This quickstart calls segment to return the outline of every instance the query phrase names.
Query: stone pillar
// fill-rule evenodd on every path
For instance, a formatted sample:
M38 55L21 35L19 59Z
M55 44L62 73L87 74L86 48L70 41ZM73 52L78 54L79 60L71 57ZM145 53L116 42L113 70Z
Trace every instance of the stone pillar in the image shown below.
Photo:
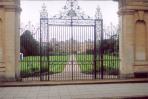
M120 60L121 58L120 67L120 74L122 78L130 78L138 75L140 78L140 76L142 77L147 76L148 78L148 2L145 0L119 0L119 11L120 29Z
M3 35L4 27L4 19L3 12L4 12L0 7L0 78L1 80L4 76L5 69L4 64L4 37L3 39L4 33Z
M19 34L19 28L20 24L19 20L20 14L19 16L20 10L19 4L20 6L19 0L1 0L0 3L0 80L10 81L15 80L18 78L19 78L19 45L20 45L19 42L20 37Z

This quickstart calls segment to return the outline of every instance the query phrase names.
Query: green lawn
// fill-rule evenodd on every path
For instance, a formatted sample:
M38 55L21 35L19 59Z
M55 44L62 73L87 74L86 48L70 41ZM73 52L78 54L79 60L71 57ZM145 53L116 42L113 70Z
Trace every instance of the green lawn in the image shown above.
M21 63L21 74L25 74L23 75L35 73L39 74L41 70L43 73L56 74L54 73L59 73L63 72L64 68L68 61L68 55L55 55L57 56L42 57L42 58L39 56L32 56L24 57L23 61L19 62ZM81 54L83 55L75 55L77 61L80 67L81 72L84 73L92 73L94 69L94 66L93 55L85 55ZM117 56L105 55L104 56L104 60L103 64L104 68L104 72L106 72L112 74L116 74L118 73L119 65L119 60ZM100 70L100 60L97 59L96 63L97 65L97 72L101 71Z
M93 56L91 55L76 55L76 59L80 67L81 72L85 73L90 72L93 70Z
M117 56L105 55L103 57L104 62L103 60L103 64L104 72L111 74L117 74L119 69L119 58ZM93 55L77 55L76 58L78 63L80 67L81 72L86 73L92 73L94 69L94 63L93 58L94 60ZM100 65L101 63L99 59L100 58L97 58L96 63L97 67L96 68L98 73L100 71L101 65Z
M21 61L21 73L27 73L40 72L40 70L43 72L55 73L59 73L63 71L65 66L66 65L68 60L68 56L67 55L64 55L60 56L56 56L42 57L42 58L39 56L32 56L24 57L23 61Z

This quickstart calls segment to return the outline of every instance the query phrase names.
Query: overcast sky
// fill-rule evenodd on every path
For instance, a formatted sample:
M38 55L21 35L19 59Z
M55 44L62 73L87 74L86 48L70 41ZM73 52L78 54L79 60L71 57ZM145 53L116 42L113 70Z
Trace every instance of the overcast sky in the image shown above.
M54 16L54 15L59 13L60 12L62 7L65 5L65 1L21 1L21 6L22 10L21 15L21 24L26 24L30 21L35 25L39 24L39 19L41 8L44 2L46 4L49 16L49 17ZM108 26L111 22L115 25L118 24L118 17L117 13L118 9L118 3L113 1L80 1L78 2L82 10L83 11L84 11L86 15L90 15L89 16L94 18L95 12L98 5L100 6L102 13L105 27L106 26Z

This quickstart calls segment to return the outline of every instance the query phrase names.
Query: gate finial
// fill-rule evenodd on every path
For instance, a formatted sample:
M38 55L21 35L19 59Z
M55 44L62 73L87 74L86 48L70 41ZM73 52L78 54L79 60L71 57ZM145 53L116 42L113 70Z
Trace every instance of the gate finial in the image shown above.
M97 6L95 16L96 19L102 19L102 15L101 11L100 6Z
M40 18L48 18L48 14L46 5L44 4L46 3L43 3L42 8L40 14Z

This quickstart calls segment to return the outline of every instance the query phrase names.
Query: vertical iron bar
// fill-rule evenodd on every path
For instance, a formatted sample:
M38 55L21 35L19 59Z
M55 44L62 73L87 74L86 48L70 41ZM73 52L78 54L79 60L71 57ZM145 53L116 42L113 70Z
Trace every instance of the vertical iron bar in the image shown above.
M96 21L95 19L94 32L94 72L93 70L94 74L94 79L96 79L96 56L97 58L96 53Z
M33 64L32 60L34 56L33 51L33 49L31 49L31 55L28 56L33 56L33 57L29 59L29 60L31 67L32 68L33 68ZM33 71L31 69L31 78L33 81L34 74L33 76ZM31 30L30 30L32 38L33 36L33 31ZM30 45L32 46L28 46L32 48L33 45Z
M111 62L110 60L111 65L113 68L111 68L111 72L113 70L114 66L113 64L114 62L114 56L113 55L114 51L111 51ZM114 35L113 26L111 23L111 42L114 44L114 38L112 36ZM112 79L112 77L113 79L112 74L107 73L109 74L109 78ZM114 49L114 45L111 45L113 46L113 50ZM109 65L108 68L110 67ZM110 72L110 71L109 70L109 72Z
M118 36L117 45L118 43L117 48L118 51L117 58L118 63L117 61L118 65L117 63L118 68L117 66L118 72L118 76L117 76L119 79L119 73L120 61L121 61L120 58L120 52L119 54L120 50L119 52L120 48L120 43L119 38L120 40L120 34L118 30Z
M109 56L110 53L108 49L106 50L104 50L104 57L105 55L104 61L105 63L104 68L106 68L105 73L106 71L106 75L107 74L105 78L109 79L107 78L110 78L108 76L109 68L108 70L110 63L110 54ZM105 33L104 34L104 39L107 40L107 45L110 39L111 38L107 37L109 34L110 35L110 32L108 32L108 34L107 36L107 34L107 33Z
M101 24L101 51L100 55L101 61L101 79L103 79L103 78L104 74L103 76L104 73L103 60L104 51L103 46L103 20L102 19L100 20Z
M70 56L72 59L71 58L72 62L71 60L72 65L71 63L72 67L72 81L73 79L73 19L71 15L71 56Z
M48 69L48 81L49 79L49 31L48 18L47 20L47 24L46 22L47 30L47 57Z
M42 68L41 70L42 65L41 67L42 63L41 59L42 61L42 55L41 44L42 38L41 34L42 30L41 31L42 28L41 23L42 25L41 20L43 19L40 19L40 80L42 80L41 74Z

